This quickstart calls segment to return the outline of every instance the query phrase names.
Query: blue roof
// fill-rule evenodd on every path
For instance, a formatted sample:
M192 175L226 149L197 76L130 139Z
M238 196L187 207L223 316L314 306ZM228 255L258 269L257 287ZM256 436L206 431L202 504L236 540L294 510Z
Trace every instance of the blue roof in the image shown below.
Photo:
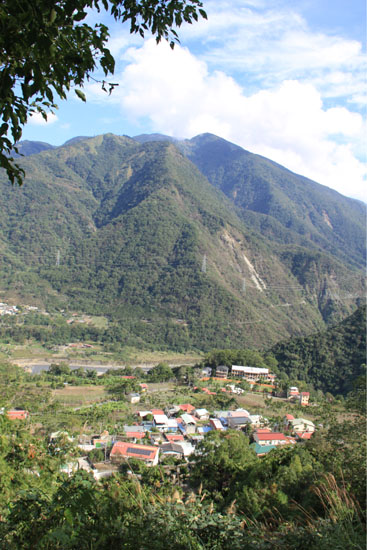
M203 433L208 433L208 432L213 430L214 429L210 426L202 426L204 427L200 427L196 430L200 433L202 432Z

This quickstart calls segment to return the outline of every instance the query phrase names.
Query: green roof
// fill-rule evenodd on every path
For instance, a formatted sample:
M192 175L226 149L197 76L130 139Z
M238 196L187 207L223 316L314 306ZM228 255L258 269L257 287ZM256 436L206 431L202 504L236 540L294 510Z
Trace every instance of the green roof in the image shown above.
M276 447L276 445L260 445L256 442L255 442L250 445L254 450L257 455L262 454L266 454Z

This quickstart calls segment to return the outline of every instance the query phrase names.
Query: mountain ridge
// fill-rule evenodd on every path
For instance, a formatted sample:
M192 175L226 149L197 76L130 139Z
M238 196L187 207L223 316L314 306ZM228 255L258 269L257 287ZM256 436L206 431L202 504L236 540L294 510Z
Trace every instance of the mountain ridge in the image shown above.
M149 345L162 345L185 349L250 345L263 346L293 334L304 334L320 329L352 312L363 293L362 272L337 254L314 247L305 236L303 245L295 243L291 232L289 245L261 232L253 221L266 214L252 211L245 217L243 208L219 188L214 186L177 144L166 140L144 140L143 144L129 137L107 134L91 138L74 140L70 144L21 159L27 174L25 185L19 189L11 188L3 177L0 188L4 206L0 219L0 246L3 252L3 271L0 281L0 289L4 292L44 301L49 307L78 309L106 314L117 323L123 334L132 333ZM346 299L347 292L356 296Z

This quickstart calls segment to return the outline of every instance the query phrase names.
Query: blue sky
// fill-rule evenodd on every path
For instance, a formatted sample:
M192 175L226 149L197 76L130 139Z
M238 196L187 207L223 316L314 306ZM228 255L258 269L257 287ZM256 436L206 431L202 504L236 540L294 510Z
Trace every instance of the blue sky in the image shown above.
M46 124L35 116L24 129L23 139L39 140L58 145L77 135L91 136L109 132L133 136L142 133L159 132L182 138L189 138L204 132L211 132L237 144L252 152L268 157L292 170L347 195L367 201L365 150L366 111L365 0L248 0L203 0L209 20L181 27L179 31L181 43L172 52L166 43L156 46L154 39L129 35L128 28L104 17L111 34L109 46L116 60L115 74L110 80L120 84L109 97L96 83L86 83L87 104L83 104L72 92L67 102L59 102L59 108ZM93 12L89 16L90 25L101 18Z

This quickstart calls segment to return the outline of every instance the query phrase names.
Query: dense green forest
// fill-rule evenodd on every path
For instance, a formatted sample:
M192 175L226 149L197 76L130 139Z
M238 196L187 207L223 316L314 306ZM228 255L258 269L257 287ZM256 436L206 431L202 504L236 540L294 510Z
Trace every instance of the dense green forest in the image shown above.
M356 312L338 325L320 333L303 338L296 338L278 344L271 349L271 353L275 356L278 362L280 372L284 373L293 379L301 380L312 384L315 388L335 394L345 394L349 392L358 377L365 375L366 367L366 306L361 306Z

